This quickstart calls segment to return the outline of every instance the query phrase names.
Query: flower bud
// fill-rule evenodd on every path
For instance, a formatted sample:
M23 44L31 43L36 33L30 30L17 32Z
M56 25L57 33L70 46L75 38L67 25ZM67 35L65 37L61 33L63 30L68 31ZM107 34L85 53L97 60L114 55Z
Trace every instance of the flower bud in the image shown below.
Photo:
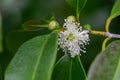
M59 23L57 21L53 20L49 22L48 28L51 30L55 29L59 27Z
M71 21L71 23L76 21L76 18L73 16L68 16L67 19L70 23Z

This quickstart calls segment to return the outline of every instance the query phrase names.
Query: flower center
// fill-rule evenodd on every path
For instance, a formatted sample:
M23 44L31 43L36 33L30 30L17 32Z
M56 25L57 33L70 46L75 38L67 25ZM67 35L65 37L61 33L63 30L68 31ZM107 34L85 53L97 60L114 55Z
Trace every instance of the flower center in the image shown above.
M68 40L72 41L75 37L72 33L70 33L67 38L67 40Z

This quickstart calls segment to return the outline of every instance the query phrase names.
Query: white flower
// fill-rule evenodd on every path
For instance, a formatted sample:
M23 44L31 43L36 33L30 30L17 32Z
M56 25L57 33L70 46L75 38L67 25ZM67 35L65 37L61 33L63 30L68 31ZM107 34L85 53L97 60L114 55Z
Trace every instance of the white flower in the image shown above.
M81 28L80 23L71 21L72 20L66 19L65 18L65 22L63 26L63 27L65 30L60 32L59 34L59 38L58 43L61 49L65 52L71 53L70 54L72 58L76 56L76 55L80 55L80 51L81 52L85 53L86 52L85 49L84 45L87 45L89 40L89 36L88 31L82 30L82 26Z

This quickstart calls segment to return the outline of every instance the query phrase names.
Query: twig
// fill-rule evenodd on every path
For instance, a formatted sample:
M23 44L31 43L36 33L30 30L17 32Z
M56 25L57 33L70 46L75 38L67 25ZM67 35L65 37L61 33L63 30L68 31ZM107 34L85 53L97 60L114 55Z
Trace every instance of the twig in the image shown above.
M85 31L88 33L95 35L99 35L104 36L110 38L119 38L120 40L120 35L118 34L114 34L109 32L99 31L94 31L90 30L92 31L88 30L82 30Z
M109 37L110 38L120 38L120 35L118 34L113 34L109 32L106 32L105 36Z

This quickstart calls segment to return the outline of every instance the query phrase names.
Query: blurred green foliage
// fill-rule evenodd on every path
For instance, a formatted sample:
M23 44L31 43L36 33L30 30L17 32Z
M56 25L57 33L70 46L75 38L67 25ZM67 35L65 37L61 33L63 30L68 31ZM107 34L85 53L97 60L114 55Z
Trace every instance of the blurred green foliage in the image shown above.
M2 37L2 21L1 12L0 15L0 52L4 51L3 50Z
M87 1L88 0L66 0L68 4L72 7L73 7L76 12L76 16L77 20L79 19L80 15L80 14L85 6Z
M0 65L0 80L2 80L2 70Z
M22 24L27 21L32 20L38 21L43 20L50 19L51 15L54 13L56 17L56 18L60 23L62 27L65 18L70 15L75 15L75 10L64 1L66 0L3 0L1 1L2 9L2 29L3 35L2 33L3 41L3 46L4 50L0 56L0 64L2 65L2 69L4 70L17 50L20 45L24 42L31 38L40 34L45 34L46 32L48 33L51 31L46 30L34 32L30 31L24 31L22 27ZM110 14L110 12L114 2L114 0L88 0L88 1L85 7L82 12L80 17L80 21L81 25L90 24L94 30L104 30L106 20ZM95 36L91 35L90 37L91 41L90 40L90 45L87 46L87 53L81 55L82 62L86 71L86 73L88 69L95 56L101 51L102 42L104 39L104 37L100 36ZM117 18L113 20L110 26L111 28L110 27L111 32L116 33L120 33L119 31L120 27L117 25L120 25L120 17L117 17Z

